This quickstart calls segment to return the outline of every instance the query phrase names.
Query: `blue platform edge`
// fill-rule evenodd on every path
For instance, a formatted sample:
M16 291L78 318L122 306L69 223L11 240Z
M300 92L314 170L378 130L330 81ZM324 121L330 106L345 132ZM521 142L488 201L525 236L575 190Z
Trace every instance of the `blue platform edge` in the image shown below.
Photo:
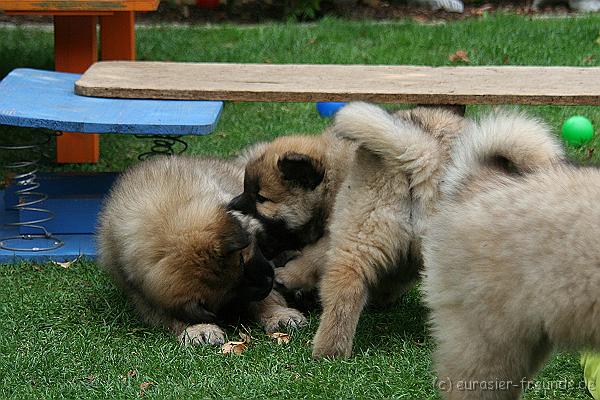
M52 261L60 262L71 261L82 256L92 259L96 259L97 253L94 234L79 234L77 235L55 235L55 237L63 241L64 245L57 249L49 251L41 251L35 252L29 251L17 252L0 249L0 263L5 264L13 263L21 261L27 261L40 263ZM18 235L18 227L6 227L4 224L8 222L13 222L18 219L18 214L14 211L6 211L4 203L4 193L0 190L0 238ZM28 246L32 247L36 245L36 240L27 241ZM39 242L39 247L47 243L45 242Z
M43 224L46 229L54 234L93 234L96 228L97 220L104 198L108 193L119 173L107 172L56 172L52 173L40 172L37 176L37 182L40 186L35 190L45 194L49 197L38 206L55 214L53 219ZM4 191L5 210L9 211L19 201L16 191L23 188L12 182ZM18 219L22 222L34 220L47 217L47 214L34 211L20 210ZM19 234L38 234L40 230L21 225Z
M99 98L79 96L74 93L74 85L81 75L77 74L31 69L14 69L0 83L0 124L23 127L42 128L59 131L94 133L147 134L160 135L203 135L211 133L215 128L223 107L223 101L156 100Z

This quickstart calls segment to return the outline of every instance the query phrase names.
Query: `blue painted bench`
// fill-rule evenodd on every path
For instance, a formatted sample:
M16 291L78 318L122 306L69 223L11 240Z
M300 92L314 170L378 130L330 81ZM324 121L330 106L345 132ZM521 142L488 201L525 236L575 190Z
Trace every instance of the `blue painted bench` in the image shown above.
M91 133L109 133L151 135L203 135L211 133L215 128L223 106L222 101L150 100L137 100L83 97L74 94L74 84L81 75L29 69L15 69L0 82L0 125L39 128L60 131ZM104 175L100 178L81 174L37 174L41 186L38 191L44 191L49 198L39 205L53 212L56 218L43 224L58 239L65 245L51 251L13 251L0 249L0 262L11 262L18 258L41 261L48 260L63 261L82 255L94 257L96 253L93 238L96 214L103 197L114 176ZM8 187L5 194L0 192L0 238L36 233L28 227L8 226L4 224L30 218L26 210L16 211L9 209L18 201L14 187ZM33 239L25 241L28 247L44 247L44 240Z

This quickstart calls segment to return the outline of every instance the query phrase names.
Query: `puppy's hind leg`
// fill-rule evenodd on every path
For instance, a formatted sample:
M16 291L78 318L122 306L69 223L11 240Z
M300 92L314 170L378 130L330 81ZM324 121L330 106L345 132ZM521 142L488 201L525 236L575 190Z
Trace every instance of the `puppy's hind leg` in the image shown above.
M347 357L351 355L353 340L361 313L368 300L369 290L376 285L380 277L396 265L393 255L405 253L397 251L396 247L386 248L364 244L360 241L350 240L347 236L344 240L333 246L328 255L328 266L324 273L320 288L320 295L323 311L319 327L313 341L313 357ZM409 244L398 235L389 244ZM375 245L383 245L385 241L373 238Z
M511 400L518 399L542 361L546 358L552 348L545 337L529 338L519 337L508 332L497 336L493 333L481 331L477 328L469 329L464 319L459 319L452 322L438 325L444 331L438 331L434 334L439 344L434 353L434 359L438 376L436 385L445 398L451 400L467 400L471 399L486 400ZM500 331L514 327L495 325ZM498 324L503 323L498 319Z

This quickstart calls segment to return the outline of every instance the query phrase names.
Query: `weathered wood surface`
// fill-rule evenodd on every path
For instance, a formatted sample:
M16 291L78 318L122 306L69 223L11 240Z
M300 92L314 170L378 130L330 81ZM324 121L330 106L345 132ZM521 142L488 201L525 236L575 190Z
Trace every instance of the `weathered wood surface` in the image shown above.
M11 12L29 12L33 14L40 12L46 13L51 12L69 12L80 11L85 12L130 11L153 11L157 9L160 0L0 0L0 11Z
M376 65L301 65L149 62L117 62L96 62L75 85L76 93L88 96L128 98L228 100L239 101L277 101L296 102L361 100L386 103L429 104L514 104L600 105L600 67L515 67L511 66L459 67L392 66Z

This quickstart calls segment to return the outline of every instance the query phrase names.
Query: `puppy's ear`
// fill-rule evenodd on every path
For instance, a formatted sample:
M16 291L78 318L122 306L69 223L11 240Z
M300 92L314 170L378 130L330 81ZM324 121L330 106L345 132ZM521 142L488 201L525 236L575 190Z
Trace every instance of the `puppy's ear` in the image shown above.
M304 154L290 152L281 156L277 163L278 167L282 174L284 180L288 181L295 185L308 189L313 190L322 182L324 175L324 169L322 165L319 161Z
M239 250L243 249L250 245L251 242L249 233L244 229L239 221L232 215L228 214L228 218L223 229L221 238L222 248L222 254L227 255Z

